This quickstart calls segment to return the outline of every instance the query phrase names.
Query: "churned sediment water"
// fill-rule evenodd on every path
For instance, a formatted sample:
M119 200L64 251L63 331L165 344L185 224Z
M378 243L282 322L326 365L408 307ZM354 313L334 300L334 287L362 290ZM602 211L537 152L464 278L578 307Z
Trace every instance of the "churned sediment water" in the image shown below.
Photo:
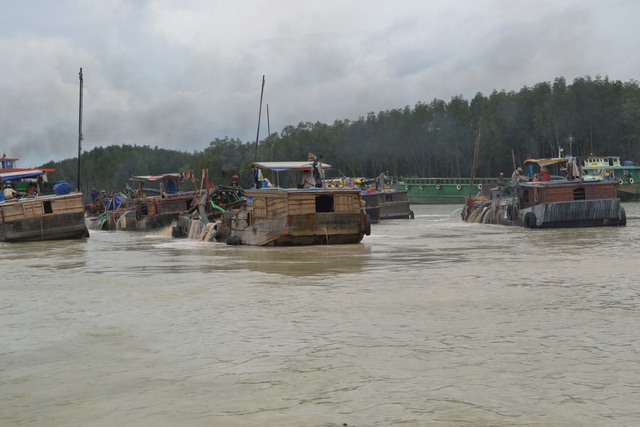
M463 223L455 206L413 206L417 218L373 224L373 234L358 245L281 248L241 247L172 239L170 233L146 234L95 231L87 241L0 245L0 321L0 425L186 425L255 426L522 425L634 425L640 417L640 290L637 283L640 228L640 204L626 204L628 227L555 230L533 230Z

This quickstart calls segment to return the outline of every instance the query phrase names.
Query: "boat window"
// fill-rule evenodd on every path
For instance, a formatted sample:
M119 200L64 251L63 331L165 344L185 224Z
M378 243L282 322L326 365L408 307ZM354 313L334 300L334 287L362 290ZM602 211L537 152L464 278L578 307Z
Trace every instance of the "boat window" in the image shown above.
M334 212L334 201L333 196L329 195L320 195L315 198L316 212Z
M51 206L51 201L44 201L43 204L44 213L46 214L50 214L53 213L52 204Z
M579 187L581 188L576 188L573 190L573 194L574 200L584 200L586 199L585 192L585 188L583 187Z

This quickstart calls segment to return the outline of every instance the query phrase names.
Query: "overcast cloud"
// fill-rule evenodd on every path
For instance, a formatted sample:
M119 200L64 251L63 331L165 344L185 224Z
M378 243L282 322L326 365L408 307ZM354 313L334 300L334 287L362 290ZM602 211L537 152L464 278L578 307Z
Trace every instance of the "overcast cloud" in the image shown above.
M640 60L638 55L640 3L636 0L599 1L591 0L336 0L314 1L290 0L94 0L0 0L0 150L21 159L19 165L25 167L77 156L78 131L79 69L84 73L83 149L125 143L191 151L204 149L216 136L255 142L262 75L266 77L260 138L267 136L266 105L272 133L302 122L354 120L367 114L460 95L470 100L478 91L488 95L493 89L511 91L564 76L570 84L577 77L600 75L625 82L638 79Z

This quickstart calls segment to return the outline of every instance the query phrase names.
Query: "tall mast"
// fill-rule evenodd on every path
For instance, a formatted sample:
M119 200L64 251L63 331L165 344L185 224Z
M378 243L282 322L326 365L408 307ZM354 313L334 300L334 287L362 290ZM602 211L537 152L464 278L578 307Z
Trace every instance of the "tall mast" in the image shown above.
M260 101L258 122L256 140L254 150L254 162L257 161L257 153L259 136L260 124L261 112L262 106L263 96L265 81L265 77L263 74L262 83Z
M78 166L77 175L77 187L78 191L81 191L81 150L83 137L82 134L82 121L83 99L83 77L82 68L80 68L79 77L79 120L78 143L78 157L77 168Z

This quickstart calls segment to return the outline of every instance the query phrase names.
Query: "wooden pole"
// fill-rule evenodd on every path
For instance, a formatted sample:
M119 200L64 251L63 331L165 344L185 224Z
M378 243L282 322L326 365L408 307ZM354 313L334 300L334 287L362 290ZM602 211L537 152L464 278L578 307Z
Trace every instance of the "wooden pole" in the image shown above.
M257 161L257 155L259 136L260 124L263 96L265 81L265 76L263 75L262 81L261 92L259 108L259 113L257 131L256 140L254 150L254 162Z
M475 146L474 153L474 158L472 168L471 178L470 183L468 199L470 199L472 194L472 191L476 173L479 154L479 147L480 141L481 131L482 130L478 129Z
M81 155L83 135L82 134L82 123L83 101L83 75L82 68L80 68L79 75L79 120L78 141L78 145L77 178L77 191L81 192Z

